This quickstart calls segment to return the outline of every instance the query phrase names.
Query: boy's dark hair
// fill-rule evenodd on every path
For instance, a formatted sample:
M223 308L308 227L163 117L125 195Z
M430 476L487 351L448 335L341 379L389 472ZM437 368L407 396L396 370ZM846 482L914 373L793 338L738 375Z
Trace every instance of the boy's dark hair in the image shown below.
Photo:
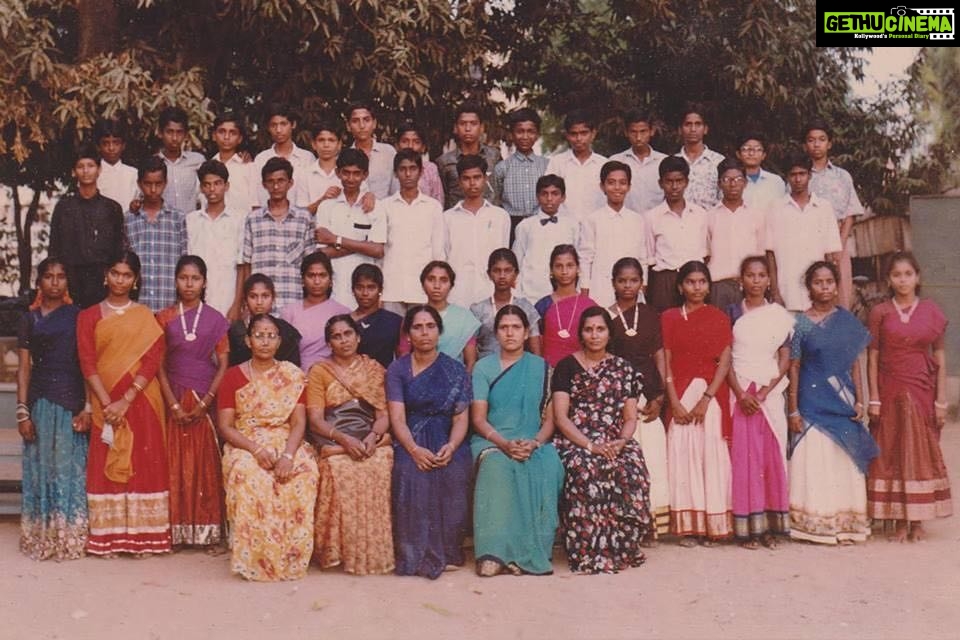
M467 101L460 104L455 111L454 118L454 122L458 121L461 115L466 114L473 114L477 115L478 119L483 120L481 107L479 103L474 101Z
M488 165L484 157L480 155L470 154L466 155L462 155L457 162L456 167L458 178L467 170L478 168L485 174L487 173Z
M524 122L532 122L539 131L542 123L542 119L536 111L530 108L524 107L515 110L509 113L507 120L508 128L512 130L517 124Z
M689 178L690 169L687 161L683 158L679 156L669 156L661 160L658 169L658 173L661 180L667 173L680 171L685 177Z
M149 156L140 163L138 167L138 182L144 180L149 173L158 172L162 173L165 182L167 179L167 165L163 158L156 155Z
M565 181L563 178L554 174L547 174L537 179L535 191L538 195L542 189L552 186L557 187L564 196L566 192Z
M336 168L339 170L349 166L355 166L359 168L365 173L369 171L369 159L365 153L358 149L348 148L341 151L338 156L336 162Z
M801 142L805 141L807 136L811 130L821 130L826 133L828 140L833 140L834 132L828 123L824 120L818 118L807 122L801 132Z
M582 124L593 130L597 130L596 121L592 113L585 109L575 109L567 114L564 119L563 126L564 131L570 131L574 125Z
M173 123L182 124L185 128L189 128L189 122L187 114L181 107L167 107L160 112L158 119L159 129L162 131L168 124Z
M632 172L630 166L625 163L618 161L609 161L602 165L600 175L600 181L604 182L611 173L615 171L623 171L626 175L628 183L632 181Z
M402 149L396 153L393 160L393 169L395 173L398 170L400 163L405 160L412 161L422 170L423 166L423 160L421 154L411 149Z
M268 107L265 113L265 121L268 122L272 118L276 116L284 117L292 123L297 124L299 120L298 116L290 105L282 103L271 103Z
M806 153L799 149L791 149L786 155L781 165L787 174L795 167L800 167L810 171L812 170L813 162L811 158Z
M751 140L757 140L766 152L768 143L766 136L762 133L758 131L745 131L736 140L736 149L738 149Z
M246 130L242 116L234 112L227 111L217 115L213 122L212 129L214 131L221 125L227 122L231 122L234 123L240 132L241 137L245 140L247 136Z
M740 172L742 176L746 177L746 170L742 163L735 158L730 157L726 157L717 165L717 170L718 182L728 170L736 170Z
M354 111L361 109L368 111L375 121L377 117L376 107L371 100L362 99L353 102L348 106L347 115L347 121L352 117Z
M284 171L289 179L293 179L293 167L289 160L276 156L267 160L261 170L261 180L265 180L269 174L279 171Z
M632 124L640 122L646 123L652 127L653 125L653 117L650 112L637 109L632 109L623 114L623 123L625 128L629 127Z
M229 181L229 172L225 165L221 162L216 160L208 160L201 164L197 171L198 179L202 182L204 177L211 174L221 178L225 181Z
M127 128L124 122L118 119L102 119L96 122L93 131L93 142L99 145L104 137L115 137L125 141L127 136Z
M426 141L424 129L415 122L411 120L404 120L396 129L396 137L398 138L408 132L414 132L420 138L422 142L426 143Z
M77 147L74 157L74 166L80 159L92 159L98 164L101 162L101 157L97 148L94 144L88 142L82 144Z
M678 125L682 125L687 115L691 114L691 113L699 115L702 119L705 125L709 126L710 118L705 105L699 102L687 102L681 111Z
M339 139L343 139L344 130L343 125L337 121L330 119L324 119L313 124L310 129L311 140L316 138L321 132L326 131L334 134Z

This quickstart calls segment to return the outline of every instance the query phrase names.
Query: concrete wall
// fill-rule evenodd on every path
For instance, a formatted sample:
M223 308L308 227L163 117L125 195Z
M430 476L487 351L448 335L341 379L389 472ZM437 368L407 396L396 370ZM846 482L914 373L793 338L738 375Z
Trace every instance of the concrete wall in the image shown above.
M946 343L948 375L952 377L960 376L960 197L923 196L911 198L910 208L913 248L922 268L921 282L924 295L932 298L941 306L949 320ZM955 390L951 388L951 401L956 401Z

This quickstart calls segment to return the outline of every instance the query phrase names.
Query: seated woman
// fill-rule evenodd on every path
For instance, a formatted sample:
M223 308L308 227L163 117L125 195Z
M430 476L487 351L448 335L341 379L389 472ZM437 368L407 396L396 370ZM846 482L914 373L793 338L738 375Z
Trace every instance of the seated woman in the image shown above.
M791 345L788 400L790 437L789 460L790 534L792 538L818 543L847 545L865 541L870 533L870 521L867 514L866 472L879 451L876 443L861 421L866 415L863 404L864 391L857 358L870 342L870 334L855 316L838 305L839 271L833 263L818 260L807 269L804 280L812 303L811 307L797 316Z
M465 365L467 372L471 371L477 359L477 334L481 324L468 309L448 302L447 298L456 281L456 274L448 263L441 261L432 261L425 266L421 273L420 281L428 300L427 304L437 311L443 322L443 331L439 337L438 350Z
M467 410L472 397L470 378L462 364L437 350L437 344L444 329L443 321L436 309L426 305L414 305L405 315L403 328L411 343L412 352L391 364L387 371L386 388L391 426L393 430L395 455L392 485L397 574L402 575L418 575L435 579L447 568L463 565L464 560L462 543L467 532L471 458L465 439L468 427Z
M303 300L286 304L281 313L281 317L295 327L301 335L300 345L300 364L304 372L308 372L313 364L330 356L330 349L324 338L323 329L327 320L334 315L349 313L349 309L331 297L334 275L330 258L320 250L303 257L300 267L303 289Z
M235 366L247 361L252 357L251 351L246 342L247 333L250 317L261 314L271 314L275 297L275 285L270 277L261 273L254 273L247 278L243 285L243 297L246 314L244 319L234 321L230 326L228 333L229 343L229 366ZM299 344L301 339L299 331L286 321L274 316L280 330L280 344L277 350L276 359L280 361L287 361L299 366L300 362Z
M514 252L506 248L498 248L489 255L487 273L494 286L493 295L470 305L470 310L481 324L477 340L478 358L500 352L494 321L497 311L508 304L520 307L526 315L529 323L529 335L526 345L533 354L541 356L540 317L533 305L524 298L513 296L519 271L518 261Z
M374 264L360 264L353 272L351 277L353 294L358 306L350 315L357 322L360 341L359 353L369 356L385 368L395 359L400 341L402 318L398 315L381 307L380 302L384 282L382 270Z
M350 315L337 315L327 321L324 337L332 350L332 359L314 365L309 372L307 403L310 438L319 449L319 470L320 476L315 519L315 556L323 569L342 564L346 572L358 575L391 573L395 566L390 503L391 474L393 458L384 390L384 369L377 361L358 353L360 338L357 323Z
M225 443L222 464L226 498L227 519L230 526L231 570L250 580L267 581L298 579L305 575L313 549L313 527L318 477L317 463L312 447L303 441L306 424L306 381L303 372L292 363L277 361L275 357L280 338L278 322L269 315L256 315L249 322L247 341L253 355L252 360L227 370L218 394L218 429Z
M474 501L474 549L478 576L491 576L507 571L515 575L525 574L544 575L552 573L551 553L558 521L557 504L563 481L563 468L555 448L550 441L553 433L552 419L540 423L545 402L547 367L543 358L523 351L531 326L526 312L519 306L509 304L499 309L493 323L500 352L482 358L474 369L471 417L474 427L471 448L477 467Z
M561 528L571 571L579 573L610 573L640 565L646 560L640 544L654 525L649 508L649 477L641 447L633 438L637 421L638 385L635 371L628 362L607 352L613 321L602 307L592 306L581 315L578 330L582 349L561 360L554 371L552 382L554 418L558 431L554 441L566 471L560 507Z

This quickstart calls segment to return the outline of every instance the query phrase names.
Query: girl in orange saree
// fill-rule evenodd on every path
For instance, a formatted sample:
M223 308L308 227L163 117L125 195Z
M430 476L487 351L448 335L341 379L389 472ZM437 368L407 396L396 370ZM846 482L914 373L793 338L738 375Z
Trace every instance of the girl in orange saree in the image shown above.
M169 480L163 425L163 403L158 382L155 377L164 353L163 332L148 308L133 301L130 294L136 290L140 272L140 260L134 252L124 252L107 270L105 281L108 292L105 300L80 312L77 325L78 354L82 371L91 391L93 418L87 468L87 489L90 531L86 552L96 555L165 553L171 550L169 511Z

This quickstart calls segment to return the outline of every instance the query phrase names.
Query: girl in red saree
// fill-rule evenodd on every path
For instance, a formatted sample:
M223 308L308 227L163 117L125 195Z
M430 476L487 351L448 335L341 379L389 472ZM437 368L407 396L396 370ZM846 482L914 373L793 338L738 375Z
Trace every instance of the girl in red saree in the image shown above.
M140 260L134 252L123 252L107 269L105 281L107 296L102 302L79 313L77 327L78 354L82 371L90 389L93 418L87 468L87 489L90 531L86 552L95 555L166 553L171 550L169 511L169 480L163 424L164 420L163 402L156 374L164 354L163 332L148 307L133 302L140 276Z

